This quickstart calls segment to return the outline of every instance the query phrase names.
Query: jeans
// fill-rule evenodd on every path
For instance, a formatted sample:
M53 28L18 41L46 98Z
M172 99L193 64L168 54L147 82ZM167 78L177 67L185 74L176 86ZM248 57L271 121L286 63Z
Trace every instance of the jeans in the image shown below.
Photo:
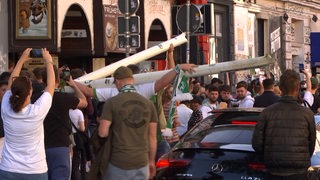
M48 180L48 176L47 173L35 174L24 174L12 172L4 171L5 170L0 170L0 179L3 180Z
M46 151L46 156L48 168L48 174L49 180L69 180L70 178L71 169L70 155L70 148L68 147L56 147L54 148L47 148Z

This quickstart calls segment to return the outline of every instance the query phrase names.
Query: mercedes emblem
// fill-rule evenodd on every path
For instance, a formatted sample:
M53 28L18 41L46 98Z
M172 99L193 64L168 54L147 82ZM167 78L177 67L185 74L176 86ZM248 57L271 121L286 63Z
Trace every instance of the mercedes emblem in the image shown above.
M223 170L223 166L219 163L214 163L211 168L211 171L214 173L218 174L222 172Z

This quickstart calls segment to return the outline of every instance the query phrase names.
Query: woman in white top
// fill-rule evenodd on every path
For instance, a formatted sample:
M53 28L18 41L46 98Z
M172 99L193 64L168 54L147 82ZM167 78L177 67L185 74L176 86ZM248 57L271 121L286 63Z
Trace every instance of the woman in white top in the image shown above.
M74 142L72 160L72 166L71 179L81 179L81 176L85 176L85 168L86 158L85 156L86 154L84 150L84 142L81 143L81 141L80 137L76 135L77 131L85 132L85 125L83 112L79 109L69 109L69 116L72 124L72 130L74 138ZM78 130L77 130L73 127L75 126Z
M4 125L5 139L2 157L2 161L0 165L0 179L13 180L17 179L26 180L36 179L39 180L47 180L47 166L44 145L44 135L43 122L51 106L54 89L55 77L53 68L52 57L46 49L42 49L43 57L46 63L47 79L47 85L42 95L34 104L30 104L30 99L33 91L32 87L32 83L30 79L19 75L24 63L30 60L30 54L31 48L27 48L22 54L13 71L8 82L8 88L2 100L1 113Z
M85 125L83 112L79 109L69 109L69 115L71 122L75 125L78 130L84 132L85 130ZM72 125L72 132L74 133L78 132L76 130Z

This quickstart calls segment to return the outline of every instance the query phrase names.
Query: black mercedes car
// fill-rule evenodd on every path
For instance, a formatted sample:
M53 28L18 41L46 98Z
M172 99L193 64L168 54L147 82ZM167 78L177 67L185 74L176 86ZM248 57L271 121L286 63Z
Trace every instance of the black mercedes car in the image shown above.
M234 109L215 110L213 115L205 119L198 124L184 135L181 139L172 149L172 150L160 158L157 163L157 179L213 179L217 180L224 179L228 180L237 179L243 179L258 180L265 179L267 170L263 162L263 157L255 152L252 147L251 142L253 131L258 119L259 114L262 110L261 108L245 109L234 108Z
M263 108L230 108L228 109L214 110L213 114L200 122L187 132L173 148L159 159L157 163L157 174L156 179L194 179L231 180L235 179L248 180L259 180L266 179L267 170L264 164L262 155L255 153L252 147L251 141L255 125L257 123L259 115ZM317 138L315 151L311 159L311 165L308 174L310 179L320 179L320 146L319 142L320 136L319 129L317 129ZM315 115L315 120L317 127L320 124L319 115Z

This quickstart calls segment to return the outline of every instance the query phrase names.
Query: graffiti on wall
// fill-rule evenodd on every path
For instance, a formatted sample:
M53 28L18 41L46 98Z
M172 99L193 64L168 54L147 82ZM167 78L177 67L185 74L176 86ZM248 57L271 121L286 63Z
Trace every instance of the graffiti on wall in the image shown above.
M157 14L166 15L167 11L166 12L166 7L170 6L170 2L169 1L161 0L149 0L145 2L145 6L147 7L146 10L147 10L151 13L153 14Z

